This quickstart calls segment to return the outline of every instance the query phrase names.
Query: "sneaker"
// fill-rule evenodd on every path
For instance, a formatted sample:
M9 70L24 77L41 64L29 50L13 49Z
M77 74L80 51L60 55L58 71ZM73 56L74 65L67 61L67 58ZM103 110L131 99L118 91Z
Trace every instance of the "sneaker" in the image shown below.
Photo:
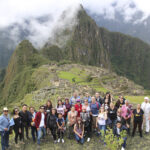
M60 143L60 137L58 140L58 143Z
M88 137L87 142L90 142L90 138L89 139Z
M124 146L123 148L122 146L121 150L125 150Z
M64 143L64 139L62 139L62 143Z

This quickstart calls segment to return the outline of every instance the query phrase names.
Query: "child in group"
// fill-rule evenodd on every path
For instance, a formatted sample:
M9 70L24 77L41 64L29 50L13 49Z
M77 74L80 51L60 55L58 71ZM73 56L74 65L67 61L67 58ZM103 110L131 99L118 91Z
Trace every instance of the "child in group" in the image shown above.
M58 144L60 142L60 138L62 138L62 143L64 143L64 139L63 139L65 127L65 121L62 114L60 112L58 115L57 122L56 120L58 128L58 133L57 131L58 135Z
M107 114L104 109L104 107L101 107L99 111L99 112L96 123L96 128L97 126L100 131L100 133L104 139L105 132L106 130L106 126ZM101 132L102 131L104 132Z

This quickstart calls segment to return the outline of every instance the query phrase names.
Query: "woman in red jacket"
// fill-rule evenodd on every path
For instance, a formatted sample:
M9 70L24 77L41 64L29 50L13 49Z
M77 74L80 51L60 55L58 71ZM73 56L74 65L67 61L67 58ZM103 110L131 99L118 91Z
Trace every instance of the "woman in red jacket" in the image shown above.
M80 113L82 112L82 104L80 103L80 99L77 99L75 106L75 110L77 111L77 117L80 117Z
M40 145L41 133L42 131L43 133L43 139L46 134L46 115L45 111L44 106L40 106L40 108L39 112L36 113L35 120L35 125L37 129L38 133L37 144Z

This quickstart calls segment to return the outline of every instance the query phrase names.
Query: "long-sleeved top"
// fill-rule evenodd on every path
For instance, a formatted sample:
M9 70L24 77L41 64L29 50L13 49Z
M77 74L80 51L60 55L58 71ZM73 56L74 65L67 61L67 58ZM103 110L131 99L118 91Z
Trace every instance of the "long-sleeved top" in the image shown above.
M0 116L0 131L6 131L3 129L8 128L9 131L10 123L10 119L9 115L7 116L3 114Z
M30 116L29 118L30 114L29 116L30 112L28 111L25 112L21 111L19 113L20 118L21 116L22 125L25 126L23 125L28 125L29 127L30 123Z
M37 112L35 118L35 125L37 129L38 127L39 129L40 125L42 118L42 113L41 112ZM46 121L47 121L45 112L44 115L44 126L46 126Z
M78 105L79 104L75 104L75 110L78 112L77 117L80 117L80 113L82 112L82 104Z
M145 115L150 115L150 103L147 103L143 102L141 106L142 110L143 110Z
M132 111L130 105L129 106L123 105L121 109L121 116L124 118L128 117L129 119L131 117L132 113Z
M73 95L70 99L70 103L71 105L75 105L76 104L76 100L81 98L79 97L81 96L74 97Z
M98 116L99 108L100 108L100 104L97 102L93 103L91 103L90 106L92 114L92 116Z

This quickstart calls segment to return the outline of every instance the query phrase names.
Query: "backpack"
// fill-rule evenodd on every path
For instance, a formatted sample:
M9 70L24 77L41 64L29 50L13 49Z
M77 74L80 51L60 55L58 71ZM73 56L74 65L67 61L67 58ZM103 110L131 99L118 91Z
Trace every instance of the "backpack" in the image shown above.
M97 101L96 102L97 108L99 111L99 105ZM90 107L91 109L91 105L90 103Z

